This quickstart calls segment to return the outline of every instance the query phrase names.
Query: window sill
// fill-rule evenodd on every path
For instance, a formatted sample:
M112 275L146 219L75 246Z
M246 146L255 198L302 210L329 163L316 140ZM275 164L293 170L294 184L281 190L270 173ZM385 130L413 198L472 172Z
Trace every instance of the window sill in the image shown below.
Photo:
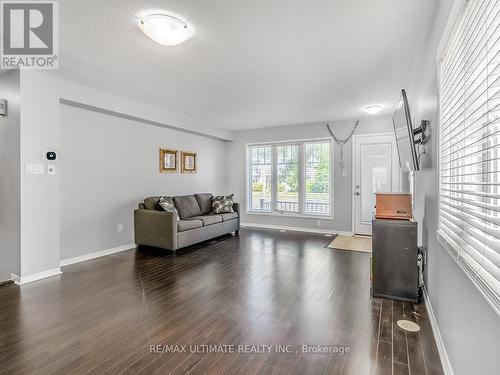
M250 211L246 210L245 214L252 215L271 216L276 217L299 218L309 219L324 220L334 220L334 215L321 215L307 214L285 213L281 213L274 211L275 212L255 211Z

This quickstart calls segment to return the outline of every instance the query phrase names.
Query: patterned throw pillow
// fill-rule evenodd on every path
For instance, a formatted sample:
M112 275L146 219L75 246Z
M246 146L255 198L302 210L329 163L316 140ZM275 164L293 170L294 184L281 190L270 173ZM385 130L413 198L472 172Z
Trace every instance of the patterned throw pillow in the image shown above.
M177 210L172 201L170 197L165 197L161 196L158 202L158 205L165 211L174 213L177 219L178 222L179 220L179 215Z
M217 214L234 212L233 207L233 198L234 194L229 194L231 195L220 196L216 196L212 198L212 213Z

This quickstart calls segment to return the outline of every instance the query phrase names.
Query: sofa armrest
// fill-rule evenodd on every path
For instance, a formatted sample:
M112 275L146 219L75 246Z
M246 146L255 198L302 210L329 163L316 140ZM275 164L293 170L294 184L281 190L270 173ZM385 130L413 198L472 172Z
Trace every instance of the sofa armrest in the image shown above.
M163 248L173 250L177 250L177 218L175 214L170 212L142 209L136 209L134 212L135 243L139 245L144 245Z
M241 219L240 204L235 202L233 204L233 209L238 215L237 221L238 221L237 231L239 231L240 227Z

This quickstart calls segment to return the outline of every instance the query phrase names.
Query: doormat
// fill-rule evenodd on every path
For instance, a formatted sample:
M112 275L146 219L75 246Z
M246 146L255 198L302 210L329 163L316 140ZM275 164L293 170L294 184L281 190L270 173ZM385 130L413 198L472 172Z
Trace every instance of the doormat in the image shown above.
M372 244L370 236L352 236L338 235L327 247L332 249L336 249L354 251L369 253L373 252L372 251Z

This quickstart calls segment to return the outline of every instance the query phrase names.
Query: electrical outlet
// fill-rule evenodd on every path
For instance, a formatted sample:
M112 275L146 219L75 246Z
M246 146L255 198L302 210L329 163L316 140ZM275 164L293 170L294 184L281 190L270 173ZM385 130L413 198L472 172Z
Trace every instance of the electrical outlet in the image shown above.
M117 226L117 232L122 232L123 230L123 223L119 223Z

